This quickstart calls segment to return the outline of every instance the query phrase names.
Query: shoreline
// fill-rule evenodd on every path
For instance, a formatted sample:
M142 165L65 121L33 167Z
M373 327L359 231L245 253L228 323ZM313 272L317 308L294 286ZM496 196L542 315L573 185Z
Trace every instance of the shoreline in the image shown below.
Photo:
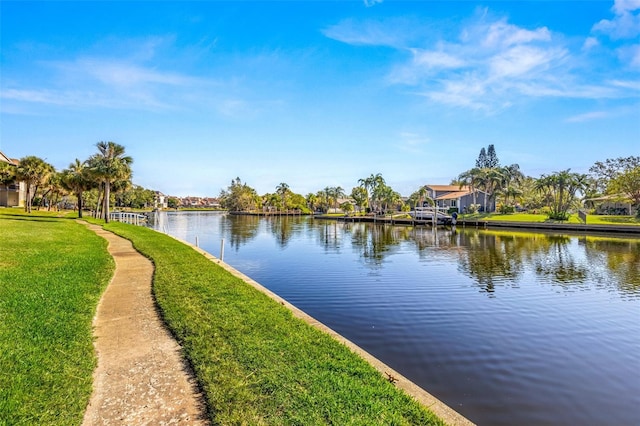
M465 417L410 380L357 345L278 295L238 270L208 252L193 244L169 234L164 234L190 247L212 262L222 267L226 271L245 282L278 303L290 310L294 316L309 325L327 334L340 343L345 345L354 353L362 358L379 372L383 377L387 377L396 386L431 411L448 425L455 426L471 426L476 425Z
M552 231L564 231L588 233L602 233L625 234L640 235L640 226L628 225L586 224L531 222L503 221L493 220L471 219L458 219L456 226L459 228L473 227L479 229L502 228L525 229ZM322 220L333 220L345 222L362 223L372 223L411 226L426 226L433 227L432 220L414 219L405 219L379 218L368 216L339 216L317 215L312 218ZM443 226L452 227L451 223ZM436 226L443 227L442 223Z

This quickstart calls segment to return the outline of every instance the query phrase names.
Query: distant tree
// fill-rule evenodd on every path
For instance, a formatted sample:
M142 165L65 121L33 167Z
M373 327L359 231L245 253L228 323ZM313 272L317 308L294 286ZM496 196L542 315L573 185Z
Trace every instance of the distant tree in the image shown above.
M176 209L178 208L180 203L178 199L174 197L169 197L167 200L167 207L172 209Z
M222 207L231 211L249 211L261 208L261 198L254 189L241 181L238 176L236 179L231 181L231 185L226 190L222 190L219 197Z
M495 148L493 144L489 144L486 155L486 166L484 167L492 168L496 168L500 167L500 163L496 153Z
M354 208L353 204L347 201L344 202L340 204L340 209L346 214L353 212Z
M467 171L466 171L459 175L458 179L460 188L467 185L472 193L473 200L473 204L476 205L477 203L477 192L483 185L483 179L482 168L476 167Z
M64 187L75 195L77 199L78 215L79 219L83 217L83 193L96 185L90 176L86 161L85 163L76 158L75 161L69 165L67 169L63 170L61 182Z
M42 190L42 201L41 205L46 205L49 211L60 202L61 197L66 194L66 190L62 183L62 173L53 170L44 184Z
M568 211L574 202L576 193L584 188L587 182L587 176L583 174L571 173L569 169L563 171L554 173L550 175L542 175L536 182L536 189L544 195L550 210L548 217L555 220L568 220L569 215Z
M607 192L607 187L609 182L620 174L635 168L640 167L640 157L636 156L631 156L627 157L621 157L613 159L607 159L603 162L598 161L588 170L593 176L596 182L596 190L600 193Z
M33 200L40 185L47 181L49 176L54 170L53 166L50 165L40 158L35 156L28 156L21 159L16 169L15 174L16 180L24 182L26 187L25 196L25 211L31 213Z
M520 186L524 179L524 176L518 164L514 164L499 168L501 180L496 191L504 196L504 205L512 205L516 203L516 198L522 194Z
M95 144L99 152L90 158L89 163L91 165L93 174L104 187L103 212L105 222L109 223L109 214L111 187L114 182L130 180L131 175L131 165L133 161L132 157L125 155L125 147L112 141L106 142L102 141Z
M3 185L5 188L5 190L8 190L8 185L13 182L14 182L15 178L16 166L12 164L1 161L0 164L0 185Z
M367 193L368 202L367 203L369 208L373 210L377 210L377 204L376 193L379 192L377 188L381 186L381 185L385 185L385 181L381 174L377 173L376 175L372 174L367 178L362 178L358 180L359 185L363 187Z
M487 166L487 155L486 151L484 147L482 147L477 159L476 160L475 167L479 169L483 168Z
M319 200L317 195L312 193L309 193L305 198L309 209L313 212L315 212Z
M476 160L475 167L479 169L488 168L500 168L500 163L496 153L494 145L490 144L486 150L483 146Z
M614 178L610 180L607 189L609 193L617 195L621 197L625 197L631 201L636 207L640 207L640 166L638 166L617 174ZM640 216L640 208L638 210L638 216Z
M359 211L363 211L366 206L368 201L368 195L366 190L362 186L352 188L350 196L354 201Z
M346 195L343 188L339 186L335 187L331 187L330 189L331 195L331 200L332 198L334 204L334 208L338 206L338 203L340 199L345 197Z
M290 192L289 185L283 182L279 184L276 188L276 193L280 196L282 205L282 208L285 209L286 207L286 199L289 192Z
M412 207L423 207L424 203L426 202L431 205L435 204L433 199L428 196L428 192L425 186L421 186L421 187L409 196L409 200L415 205Z

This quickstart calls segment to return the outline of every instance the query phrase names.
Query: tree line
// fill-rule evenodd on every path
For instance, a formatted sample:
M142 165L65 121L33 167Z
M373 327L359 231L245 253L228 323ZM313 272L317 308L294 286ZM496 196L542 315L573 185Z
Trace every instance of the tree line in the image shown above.
M567 169L535 178L523 174L518 164L502 166L493 145L481 149L473 167L457 176L449 183L460 188L468 187L474 197L469 214L479 210L487 212L487 202L495 202L497 211L504 214L522 210L546 213L550 219L567 220L570 212L582 207L594 208L598 199L604 198L640 207L640 157L632 156L598 161L589 170L589 174L574 173ZM96 216L108 221L110 206L141 208L154 204L156 192L133 184L131 180L133 159L125 153L125 147L114 142L98 142L96 146L97 152L84 161L76 160L60 172L39 157L29 156L22 158L17 166L0 161L0 185L22 180L26 185L25 210L30 212L34 205L51 207L60 203L63 196L72 194L76 199L80 218L85 207L90 207ZM239 178L234 179L226 189L221 190L219 197L222 207L231 211L296 211L302 213L340 211L345 213L360 212L385 212L408 211L426 203L433 205L434 201L429 197L425 186L421 186L406 198L389 186L381 174L377 173L360 179L350 192L339 186L324 188L305 196L293 192L287 183L279 183L273 192L262 195ZM485 194L482 207L477 204L475 196L480 191Z
M96 144L97 152L84 161L77 159L62 171L56 171L53 166L37 156L27 156L20 159L17 165L0 162L0 184L6 185L15 181L24 182L25 188L24 209L30 213L33 207L46 207L50 209L60 204L64 196L73 195L77 201L78 216L82 218L83 210L88 205L94 211L94 216L109 221L110 206L113 204L117 206L137 208L147 207L154 202L155 192L133 184L131 180L133 159L125 153L125 148L117 143L100 141Z
M640 206L640 157L631 156L596 162L589 170L590 174L573 173L570 169L542 175L536 178L523 174L518 164L501 165L493 144L482 148L475 162L475 167L463 172L449 183L462 189L467 186L474 198L468 213L474 213L480 210L487 212L487 202L496 201L496 211L505 214L521 210L545 213L551 220L567 220L571 211L584 207L594 208L598 199L608 199ZM433 205L434 201L429 197L425 186L421 186L408 197L404 198L386 183L382 175L378 173L359 179L358 184L348 194L343 187L327 187L303 196L292 191L287 183L280 183L273 192L261 196L238 177L231 182L230 186L222 190L219 197L223 208L233 211L287 211L294 210L306 213L317 211L367 212L407 211L427 203ZM482 206L476 203L476 196L480 190L485 195Z

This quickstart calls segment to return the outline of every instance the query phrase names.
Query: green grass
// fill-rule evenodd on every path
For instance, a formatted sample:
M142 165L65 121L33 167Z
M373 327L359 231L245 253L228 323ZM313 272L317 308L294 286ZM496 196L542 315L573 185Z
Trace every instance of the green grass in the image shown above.
M92 390L92 375L96 364L93 347L92 321L98 301L113 272L113 262L106 250L106 242L80 224L68 219L60 218L58 212L35 212L29 217L17 209L0 209L0 424L15 425L63 425L80 424Z
M582 223L576 214L571 215L568 221L559 221L549 220L545 214L518 213L510 214L489 213L487 214L471 214L459 215L462 220L479 220L512 222L553 223L566 223L575 224ZM625 225L640 225L640 221L632 216L615 216L593 215L587 215L587 224Z
M294 317L289 310L226 271L189 247L169 237L141 227L112 223L104 227L131 240L137 249L153 260L155 266L154 293L166 322L182 346L204 391L213 424L290 425L315 425L328 424L351 425L391 424L397 425L442 424L440 420L394 386L366 362L334 339Z

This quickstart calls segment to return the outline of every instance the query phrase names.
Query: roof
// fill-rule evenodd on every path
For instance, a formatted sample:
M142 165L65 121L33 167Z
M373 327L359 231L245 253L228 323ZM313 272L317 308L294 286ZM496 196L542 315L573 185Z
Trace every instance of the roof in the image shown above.
M460 187L459 185L426 185L427 188L437 191L444 191L451 192L453 191L458 192L463 191L467 194L470 190L468 186L464 186Z
M440 196L436 197L436 200L440 200L457 199L467 195L471 194L471 191L454 191L456 192L452 192L444 194Z
M19 164L18 160L12 159L8 157L1 151L0 152L0 161L8 163L13 165L17 165Z

